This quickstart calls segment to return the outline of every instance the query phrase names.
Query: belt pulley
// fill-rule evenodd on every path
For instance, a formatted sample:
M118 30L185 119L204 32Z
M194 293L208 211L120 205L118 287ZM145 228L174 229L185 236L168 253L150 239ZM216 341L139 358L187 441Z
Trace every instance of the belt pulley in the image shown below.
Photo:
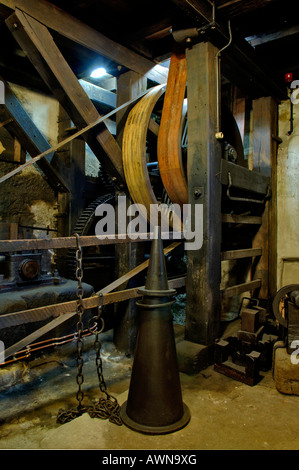
M181 205L188 203L187 158L186 152L187 142L187 106L186 91L187 71L186 58L184 52L173 52L171 58L167 85L162 108L160 112L160 122L155 151L159 169L159 174L165 191L171 203ZM129 192L135 204L140 204L146 207L147 217L150 212L150 205L157 204L161 202L155 193L148 169L150 162L148 152L148 142L149 126L152 115L163 96L165 89L165 85L157 85L131 109L124 129L123 140L123 164L125 177ZM223 151L228 147L235 150L234 162L241 166L248 167L248 162L244 157L243 144L238 126L231 111L226 106L221 106L221 113L222 129L224 134Z

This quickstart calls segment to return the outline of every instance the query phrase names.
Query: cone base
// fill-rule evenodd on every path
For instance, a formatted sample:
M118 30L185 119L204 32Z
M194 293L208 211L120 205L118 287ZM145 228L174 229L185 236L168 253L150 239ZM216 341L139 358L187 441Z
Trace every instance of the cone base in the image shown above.
M179 430L186 426L191 419L191 415L188 407L183 403L183 416L177 421L169 425L161 426L150 426L141 424L132 420L127 414L126 410L127 404L127 400L121 407L120 412L120 416L124 424L131 429L144 434L149 434L154 435L171 433Z

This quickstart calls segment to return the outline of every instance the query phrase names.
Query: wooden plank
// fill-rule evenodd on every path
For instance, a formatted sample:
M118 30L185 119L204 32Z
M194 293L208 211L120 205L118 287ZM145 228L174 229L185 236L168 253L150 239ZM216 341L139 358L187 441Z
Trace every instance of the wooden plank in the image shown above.
M102 105L113 108L116 108L117 97L116 93L114 93L98 86L94 84L87 82L86 80L80 79L79 82L82 87L92 102L97 104Z
M53 4L44 0L1 0L2 4L14 10L18 8L37 20L46 26L71 40L116 62L117 63L145 76L154 82L162 84L166 83L168 71L167 68L160 66L129 49L115 42L62 10Z
M0 253L6 253L14 251L22 251L43 250L65 248L76 248L76 237L56 237L58 238L46 239L33 239L11 240L0 240ZM84 236L80 237L80 241L81 247L115 244L120 243L144 242L152 240L153 235L151 232L146 234L139 234L140 238L132 240L130 236L126 234L116 234L109 236L104 235L94 236ZM162 238L168 236L171 241L172 234L168 234L162 233Z
M234 286L223 289L221 291L222 296L225 298L234 297L232 296L238 295L245 292L252 291L261 287L262 281L261 279L257 279L252 281L251 281Z
M221 257L222 260L230 260L246 258L251 257L261 256L263 251L262 248L252 248L248 249L245 249L233 250L222 252Z
M292 26L288 28L276 30L276 31L267 32L246 37L246 41L247 41L254 47L274 41L280 39L288 37L295 35L298 35L299 29L298 23L296 26Z
M54 95L68 113L70 117L78 129L82 129L87 125L97 120L100 116L98 112L79 83L76 77L60 52L47 28L40 23L17 9L15 13L5 21L17 41L25 52L45 82L52 91ZM118 183L124 183L121 149L103 122L96 130L83 134L86 141L99 160L106 166L108 170Z
M67 231L61 232L60 236L66 236L73 233L73 230L77 221L85 207L86 203L84 196L86 178L85 173L85 155L86 151L85 146L85 141L80 139L74 139L68 144L64 146L61 153L63 154L62 158L66 161L69 169L69 175L71 192L68 211L69 213L69 226ZM68 115L61 105L59 107L59 141L63 140L65 133L65 129L71 125L71 121Z
M4 84L5 88L5 104L0 105L0 116L1 120L6 121L5 126L10 133L17 138L20 144L30 155L33 158L52 147L39 130L16 97L9 85L1 76L0 79ZM69 192L68 170L60 159L54 158L54 152L51 153L36 163L45 175L50 185L56 190Z
M266 176L256 171L253 171L235 164L226 160L222 159L221 164L221 182L223 185L228 186L229 182L228 174L230 173L233 187L238 188L256 193L263 195L267 194L268 187L270 183L270 179Z
M222 214L222 223L228 223L243 224L247 224L260 225L262 222L262 217L258 216L250 216L234 214Z
M32 309L6 314L0 316L0 329L18 326L23 324L36 322L46 320L52 317L64 316L69 313L76 313L77 301L76 301L61 302L63 303L49 305ZM115 292L108 292L104 294L100 291L99 295L94 295L88 298L83 299L83 305L85 310L96 308L100 305L102 306L116 303L140 297L138 291L141 287L131 288ZM168 281L169 288L177 289L185 286L185 277L174 279Z
M62 309L61 310L58 318L56 318L43 327L21 340L7 349L4 353L5 360L29 344L59 325L77 315L77 311L70 311L61 315ZM104 295L107 294L118 287L132 277L146 268L149 263L149 259L135 268L125 275L118 279L99 291L96 296L88 299L89 305L93 305L93 302L97 301L99 305L103 305L101 301ZM163 250L165 255L166 254L176 248L180 243L176 242ZM77 302L71 301L73 302L64 303L64 308L70 308L72 309L77 306ZM50 305L46 307L48 313L52 310ZM41 306L39 314L44 309ZM62 304L58 304L58 308L62 307ZM182 285L181 281L178 285ZM87 303L85 300L85 306ZM66 304L70 304L67 307ZM1 316L1 318L6 316Z
M117 302L121 302L127 300L137 298L141 296L138 292L141 287L135 287L137 288L133 288L106 294L103 295L103 305L113 304ZM168 280L168 282L169 288L174 289L185 287L185 277L180 278Z
M202 42L186 50L187 67L188 127L188 166L187 170L188 190L188 201L193 211L196 204L203 204L203 245L199 250L187 250L187 271L186 290L187 294L185 332L185 338L190 341L206 345L212 344L218 336L220 324L221 299L220 294L221 272L221 195L222 187L219 178L221 159L221 146L214 136L217 125L217 95L216 72L215 59L217 50L210 42ZM194 212L191 211L191 223L195 221ZM194 231L194 225L190 228Z
M278 135L278 103L272 97L263 97L253 101L252 108L252 114L253 128L252 132L253 146L253 169L270 178L271 192L271 198L267 203L263 215L263 222L253 241L253 247L264 246L263 255L258 264L254 267L253 276L263 279L263 285L260 291L260 297L267 299L268 297L273 298L277 291L277 150L278 142L272 137Z

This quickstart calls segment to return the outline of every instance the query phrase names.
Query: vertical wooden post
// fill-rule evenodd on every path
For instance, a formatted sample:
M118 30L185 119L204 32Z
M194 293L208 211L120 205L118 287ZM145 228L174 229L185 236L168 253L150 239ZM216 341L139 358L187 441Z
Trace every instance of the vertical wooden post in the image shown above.
M215 136L217 125L217 100L216 59L217 49L210 42L203 42L196 45L186 51L187 65L188 129L188 201L193 207L197 204L203 204L203 246L197 250L187 250L187 270L186 289L187 295L185 333L186 340L204 345L211 345L218 336L220 325L221 301L220 294L221 272L221 185L219 176L221 161L221 147Z
M60 152L60 156L70 171L70 183L71 187L70 204L70 208L69 232L71 233L77 221L85 207L85 201L83 196L85 185L85 142L81 139L75 139L62 148ZM66 138L66 130L72 126L72 122L69 116L61 105L59 108L59 140L62 140ZM65 234L60 236L67 236L67 232Z
M114 342L119 350L123 351L129 354L134 352L137 334L136 308L134 299L115 305ZM130 71L119 76L117 83L117 107L125 102L133 98L145 90L147 85L147 79L136 72ZM115 260L116 278L120 277L135 267L142 261L141 256L142 244L138 243L130 243L132 244L115 245ZM129 109L125 109L117 113L116 118L117 133L116 140L121 148L122 142L123 132L126 121L128 115ZM122 192L117 192L115 197L126 195ZM131 203L127 194L127 204ZM123 289L129 286L128 285L122 287ZM131 283L130 287L134 287Z
M278 130L278 104L274 98L270 97L263 97L253 101L252 111L253 129L253 170L258 171L265 175L270 177L271 194L271 198L266 204L265 210L263 214L263 222L260 229L257 233L253 242L253 247L263 247L263 254L254 273L256 277L261 277L263 281L259 296L264 299L271 298L275 295L277 288L277 141L275 140Z
M85 207L85 201L83 196L85 185L85 141L76 139L61 148L58 152L60 158L69 170L70 174L69 182L71 191L70 193L57 193L58 203L57 235L60 237L70 236L78 219ZM58 137L59 141L66 139L66 129L71 128L71 122L70 118L62 106L60 104L59 109L59 133ZM65 259L68 250L62 249L58 251L57 266L61 275L68 276Z

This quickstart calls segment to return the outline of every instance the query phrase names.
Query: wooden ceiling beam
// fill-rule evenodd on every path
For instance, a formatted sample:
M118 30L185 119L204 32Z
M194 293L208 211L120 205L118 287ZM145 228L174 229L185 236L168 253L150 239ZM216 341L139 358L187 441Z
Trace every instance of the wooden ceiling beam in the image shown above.
M235 31L232 32L232 41L222 54L222 62L225 62L226 57L238 63L246 72L248 79L248 84L254 80L256 85L257 93L261 92L260 96L264 96L264 90L266 89L267 96L270 95L279 100L287 99L284 83L280 83L275 77L275 73L259 59L253 47L241 36ZM194 37L194 41L208 40L220 49L229 43L229 32L227 24L228 20L220 15L216 9L215 18L213 18L213 6L208 2L203 0L171 0L178 6L192 17L197 27L193 28L198 32L198 38ZM206 26L213 23L213 28L206 28L202 29L202 25Z
M28 57L52 92L55 97L66 111L79 130L92 122L95 122L100 116L97 110L90 100L66 61L59 50L47 28L32 17L17 9L6 21L7 26L21 47L27 54ZM111 134L103 122L97 128L85 134L84 137L90 147L96 156L106 167L111 176L115 178L115 182L122 185L124 181L122 162L121 150L115 139Z
M250 44L253 48L254 47L266 44L273 41L279 40L284 38L288 38L295 35L299 35L299 25L296 25L286 29L268 32L247 37L246 39Z
M137 72L151 80L157 83L162 84L167 83L168 69L150 60L143 57L131 50L115 42L76 18L50 3L45 0L1 0L1 4L13 10L17 8L34 18L47 27L55 31L73 41L115 62Z

